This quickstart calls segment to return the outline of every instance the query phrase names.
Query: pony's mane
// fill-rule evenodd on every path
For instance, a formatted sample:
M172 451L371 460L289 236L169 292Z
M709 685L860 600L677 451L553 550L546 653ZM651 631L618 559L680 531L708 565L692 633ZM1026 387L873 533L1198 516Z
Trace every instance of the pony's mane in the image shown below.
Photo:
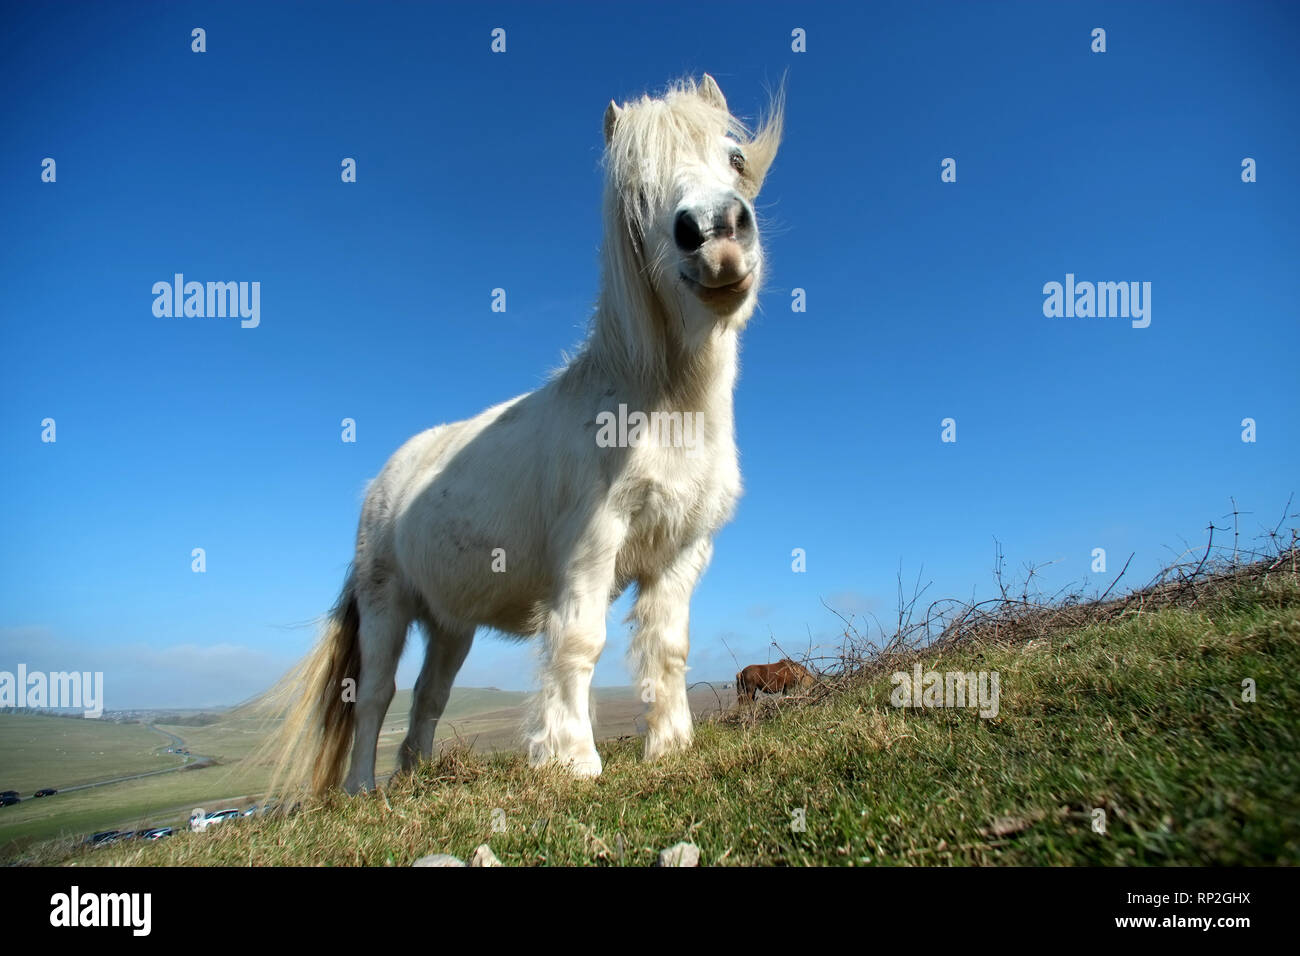
M747 157L747 178L742 185L751 198L758 190L779 146L783 122L783 89L772 95L766 116L754 131L702 93L694 78L684 78L672 83L661 97L644 96L623 106L605 151L604 233L601 299L593 320L593 333L582 356L626 378L639 381L655 391L681 394L692 390L690 380L698 371L692 356L683 355L667 328L671 320L650 284L643 240L651 224L650 217L667 199L678 159L683 152L702 154L723 134L736 140Z

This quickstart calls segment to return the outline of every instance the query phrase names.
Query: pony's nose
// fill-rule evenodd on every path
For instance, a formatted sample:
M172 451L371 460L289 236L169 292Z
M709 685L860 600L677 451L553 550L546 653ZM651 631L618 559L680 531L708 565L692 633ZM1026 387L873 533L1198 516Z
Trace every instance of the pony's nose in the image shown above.
M711 238L728 238L749 246L754 236L753 217L747 204L741 198L734 196L724 204L702 217L699 211L691 208L680 209L676 216L674 226L674 240L679 249L685 252L694 252Z

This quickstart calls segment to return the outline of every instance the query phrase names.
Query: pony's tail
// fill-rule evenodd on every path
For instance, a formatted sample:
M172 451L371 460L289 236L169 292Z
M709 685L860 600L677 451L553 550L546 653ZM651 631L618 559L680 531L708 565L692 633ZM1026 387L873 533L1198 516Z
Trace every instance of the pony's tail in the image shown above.
M743 671L737 673L735 681L738 703L744 699L747 692L747 688L743 673Z
M360 676L359 615L353 580L350 575L313 651L250 707L281 722L254 757L257 763L269 762L273 768L267 797L283 800L304 789L318 795L340 784L353 733L355 692ZM345 683L352 679L352 693L345 700Z

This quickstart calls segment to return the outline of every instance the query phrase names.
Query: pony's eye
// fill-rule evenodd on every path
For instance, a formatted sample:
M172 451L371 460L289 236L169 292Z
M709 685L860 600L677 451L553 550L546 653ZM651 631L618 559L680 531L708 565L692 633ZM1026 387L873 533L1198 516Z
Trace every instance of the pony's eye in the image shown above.
M743 173L745 170L745 159L744 154L737 150L730 153L730 164L738 172Z

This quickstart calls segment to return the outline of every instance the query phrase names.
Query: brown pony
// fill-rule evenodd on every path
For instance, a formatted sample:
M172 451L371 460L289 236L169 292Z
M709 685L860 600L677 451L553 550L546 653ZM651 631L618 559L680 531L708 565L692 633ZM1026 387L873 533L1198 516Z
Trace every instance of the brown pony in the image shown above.
M774 664L748 665L736 675L736 690L738 699L753 702L758 690L770 693L785 693L792 689L803 690L811 686L815 680L814 674L801 665L788 659L784 659Z

